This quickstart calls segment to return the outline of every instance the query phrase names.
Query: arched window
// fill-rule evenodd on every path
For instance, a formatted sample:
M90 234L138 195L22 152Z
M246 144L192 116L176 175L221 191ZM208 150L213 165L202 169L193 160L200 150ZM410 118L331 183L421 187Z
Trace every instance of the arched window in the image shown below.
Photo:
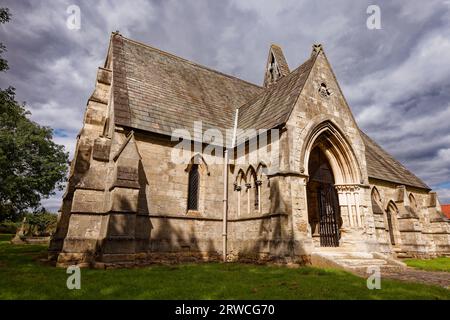
M261 212L262 214L263 206L262 202L263 190L263 181L264 177L267 172L267 167L264 163L260 163L257 168L256 179L256 198L257 204L256 208L260 214Z
M396 245L397 241L396 228L395 220L398 213L398 209L392 201L391 200L387 207L386 214L387 214L388 230L391 242L392 245Z
M411 193L410 193L408 198L409 198L411 213L415 216L417 216L417 203L415 198L413 194Z
M259 206L259 188L257 187L256 180L256 173L253 167L251 165L247 171L246 179L247 183L246 185L247 197L247 205L248 203L247 213L250 214L254 211L253 210L257 210ZM252 208L253 205L253 209Z
M268 76L269 74L268 80L269 84L271 84L277 81L280 76L280 72L277 65L275 58L273 54L271 54L270 62L268 66Z
M188 197L188 210L198 211L199 188L200 178L199 169L199 165L197 164L192 164L192 165L189 172L189 176Z
M382 203L381 197L376 187L375 186L372 190L371 197L372 205L372 209L374 214L383 214Z
M241 193L243 185L245 185L245 174L241 169L238 173L236 181L234 187L234 189L237 193L237 216L240 217L241 213Z
M260 188L259 181L255 181L255 186L254 184L255 192L255 200L254 202L255 210L260 211Z

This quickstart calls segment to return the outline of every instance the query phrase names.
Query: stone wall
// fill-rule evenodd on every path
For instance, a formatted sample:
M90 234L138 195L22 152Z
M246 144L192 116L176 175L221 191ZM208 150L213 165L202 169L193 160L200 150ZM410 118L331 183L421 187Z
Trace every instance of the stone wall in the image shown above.
M448 254L450 235L449 231L450 223L439 213L440 209L439 203L437 202L435 193L426 190L400 185L389 182L371 179L371 197L374 204L373 210L375 219L376 235L382 251L388 253L393 253L400 257L429 257Z
M151 252L158 252L161 259L161 253L180 252L184 255L189 251L208 258L222 254L223 175L223 158L200 159L200 178L199 211L187 211L189 163L175 164L172 158L174 143L163 137L135 134L136 142L141 157L142 169L147 185L146 196L139 199L139 214L150 216L151 231L150 242ZM229 259L254 259L258 257L268 258L279 255L283 251L283 255L289 255L288 244L290 240L288 210L283 192L279 190L277 178L271 178L263 167L271 159L250 154L247 147L243 156L246 160L242 161L237 154L230 160L228 186L229 207L228 214L228 245ZM255 206L255 200L258 195L259 204ZM259 150L252 151L257 154ZM249 159L254 159L252 164Z
M221 155L209 157L207 161L201 157L193 156L199 164L200 179L199 206L197 211L187 210L189 170L192 162L177 164L172 155L176 143L164 136L135 133L116 127L108 141L108 155L96 160L93 152L87 152L83 161L90 164L74 185L72 195L66 202L64 218L68 217L67 232L62 240L62 249L57 256L60 265L79 263L86 265L133 263L147 261L185 261L191 259L211 260L219 258L222 252L223 174L223 159ZM279 258L293 260L291 221L289 217L290 208L289 183L282 177L272 175L266 165L272 159L255 156L254 163L246 164L252 156L246 147L242 162L237 155L230 160L228 187L229 205L228 244L229 260L254 260ZM241 187L239 199L237 187ZM89 141L95 141L92 134ZM268 147L273 151L277 146ZM75 159L75 167L80 159ZM240 173L244 179L239 180Z

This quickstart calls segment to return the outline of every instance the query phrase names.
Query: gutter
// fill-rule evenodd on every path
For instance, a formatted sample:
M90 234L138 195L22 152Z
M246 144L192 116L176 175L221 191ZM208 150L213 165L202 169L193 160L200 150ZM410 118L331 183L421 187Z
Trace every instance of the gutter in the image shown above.
M223 240L223 262L227 262L227 233L228 227L227 229L228 221L228 176L229 154L229 149L225 140L224 162L223 173L223 193L223 230L222 234ZM234 128L233 133L231 144L231 149L234 149L235 146L237 129L239 109L236 109L235 118Z

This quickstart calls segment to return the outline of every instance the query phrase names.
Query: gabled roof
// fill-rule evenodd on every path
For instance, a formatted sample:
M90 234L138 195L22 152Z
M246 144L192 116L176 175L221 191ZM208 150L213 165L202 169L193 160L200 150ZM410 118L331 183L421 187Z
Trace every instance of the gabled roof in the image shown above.
M238 129L271 129L286 123L311 71L321 47L315 45L315 50L311 57L295 70L284 76L267 89L205 67L157 49L123 37L115 32L112 36L111 47L113 71L114 120L117 125L171 136L175 129L184 129L192 133L195 121L202 121L204 131L211 128L222 130L232 128L234 124L235 110L239 108ZM427 185L402 165L365 134L361 132L366 148L366 155L369 177L420 188L430 189ZM271 48L278 57L282 56L280 47L272 46Z
M236 109L258 94L262 92L263 88L239 79L207 68L146 45L125 38L115 33L112 37L112 48L115 124L167 135L171 135L174 129L185 129L191 132L194 126L194 121L202 120L204 130L211 128L232 128Z
M384 150L373 140L363 132L361 130L361 136L365 144L367 168L369 177L401 184L409 186L427 189L430 189L424 182L403 166L400 162L395 159L388 153Z

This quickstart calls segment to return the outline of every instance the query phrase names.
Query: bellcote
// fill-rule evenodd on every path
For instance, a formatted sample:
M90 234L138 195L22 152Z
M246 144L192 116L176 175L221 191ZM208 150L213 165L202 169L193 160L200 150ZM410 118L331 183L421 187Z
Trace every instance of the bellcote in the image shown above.
M273 43L270 47L269 52L266 68L264 80L264 87L268 88L269 87L274 84L280 79L290 73L289 67L286 60L281 48Z

